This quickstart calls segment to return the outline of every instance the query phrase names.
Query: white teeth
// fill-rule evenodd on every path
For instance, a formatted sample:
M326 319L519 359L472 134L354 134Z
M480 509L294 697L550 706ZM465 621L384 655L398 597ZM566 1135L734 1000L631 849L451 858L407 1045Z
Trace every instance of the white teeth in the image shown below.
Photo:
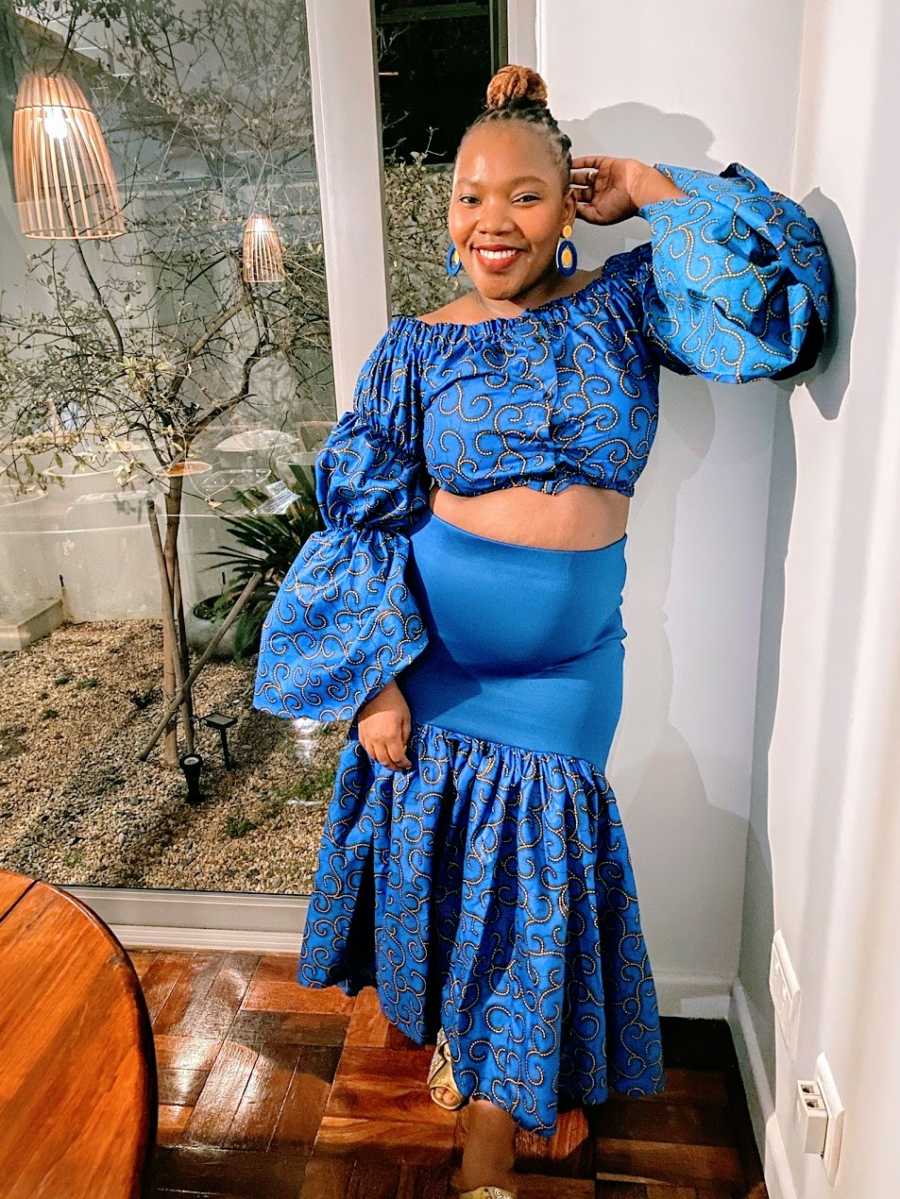
M479 253L488 258L493 259L508 259L514 256L519 251L515 250L498 251L479 248Z

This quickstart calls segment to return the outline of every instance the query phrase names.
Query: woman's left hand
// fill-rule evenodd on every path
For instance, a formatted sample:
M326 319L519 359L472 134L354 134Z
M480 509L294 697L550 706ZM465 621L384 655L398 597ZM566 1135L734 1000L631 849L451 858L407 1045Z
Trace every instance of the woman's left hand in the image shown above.
M635 176L644 164L635 159L588 155L572 158L572 183L587 184L575 190L577 216L591 224L606 225L620 222L636 214L637 206L632 197L632 187Z
M591 224L605 225L616 223L636 215L642 206L664 199L686 198L684 193L664 175L654 167L635 159L604 156L580 156L572 158L572 182L588 186L575 189L576 215Z

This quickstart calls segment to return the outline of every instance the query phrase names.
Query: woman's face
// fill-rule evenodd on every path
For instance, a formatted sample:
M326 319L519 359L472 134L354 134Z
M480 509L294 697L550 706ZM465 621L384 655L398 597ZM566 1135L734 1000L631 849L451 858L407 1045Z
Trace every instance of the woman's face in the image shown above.
M466 135L457 154L447 227L473 285L488 299L509 299L528 289L544 275L552 263L563 226L574 221L576 209L574 195L568 187L563 193L560 165L554 160L546 135L518 120L476 127ZM490 255L490 249L516 252Z

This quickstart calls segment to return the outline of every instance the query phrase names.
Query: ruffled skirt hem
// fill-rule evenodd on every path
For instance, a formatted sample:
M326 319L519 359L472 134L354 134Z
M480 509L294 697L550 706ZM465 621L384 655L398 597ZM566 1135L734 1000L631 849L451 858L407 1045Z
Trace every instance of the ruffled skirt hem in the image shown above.
M555 1133L559 1101L597 1105L613 1091L636 1097L666 1090L657 996L641 925L634 874L614 793L602 769L586 759L516 746L416 721L406 749L413 768L397 771L371 760L352 729L339 761L334 791L327 813L295 979L305 987L337 986L350 997L371 984L386 1018L416 1044L434 1043L439 1025L447 1034L456 1086L466 1098L486 1098L508 1111L523 1128L548 1136Z

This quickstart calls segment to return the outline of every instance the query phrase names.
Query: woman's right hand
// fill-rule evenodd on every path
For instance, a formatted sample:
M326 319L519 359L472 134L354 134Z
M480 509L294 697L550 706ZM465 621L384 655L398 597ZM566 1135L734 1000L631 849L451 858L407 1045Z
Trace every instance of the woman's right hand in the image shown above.
M359 740L370 757L393 769L409 769L412 765L406 754L406 747L411 731L411 713L404 696L395 680L391 680L387 685L360 708L358 716L358 730Z

